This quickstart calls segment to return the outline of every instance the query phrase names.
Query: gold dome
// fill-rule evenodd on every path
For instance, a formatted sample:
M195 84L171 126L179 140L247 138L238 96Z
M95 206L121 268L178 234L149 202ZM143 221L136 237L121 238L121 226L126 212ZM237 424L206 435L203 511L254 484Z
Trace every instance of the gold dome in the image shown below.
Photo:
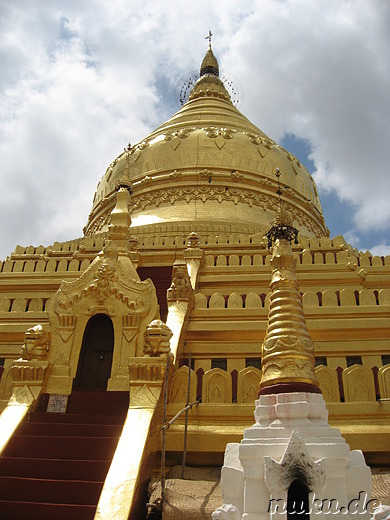
M277 202L275 170L280 167L285 206L294 218L294 225L303 235L320 237L328 234L324 221L315 183L309 173L299 160L276 143L249 121L233 104L228 93L218 75L218 63L210 47L201 65L201 75L182 108L141 142L125 150L108 168L97 188L85 233L90 234L108 230L109 216L115 204L115 185L124 173L128 173L132 182L131 217L135 226L168 222L185 223L192 220L194 231L197 224L235 224L244 229L266 232L276 213Z

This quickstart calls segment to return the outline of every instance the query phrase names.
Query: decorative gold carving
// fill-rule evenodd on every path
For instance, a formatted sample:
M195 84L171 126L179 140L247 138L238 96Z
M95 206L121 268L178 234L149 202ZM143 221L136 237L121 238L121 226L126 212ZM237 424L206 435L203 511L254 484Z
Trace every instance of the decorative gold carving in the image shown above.
M130 315L132 314L123 316L123 328L133 329L134 328L138 328L140 319L141 318L137 315Z
M9 312L11 305L10 299L4 296L0 298L0 312Z
M362 268L362 269L359 270L357 274L358 274L358 276L362 278L364 280L366 279L368 272L367 274L367 270Z
M275 241L271 263L273 269L271 281L270 307L267 332L262 348L262 368L263 374L261 382L261 388L279 383L303 382L319 386L314 369L314 347L306 326L301 297L298 291L298 284L296 274L296 260L293 256L290 244L288 240L282 238Z
M231 176L234 181L238 181L244 178L244 174L243 174L236 170L235 170L231 172Z
M106 300L112 293L113 289L113 282L116 277L116 273L114 267L103 263L97 271L96 275L97 279L97 283L95 287L95 291L96 299L99 304L103 304Z
M224 297L219 293L213 293L210 298L209 303L209 308L212 309L224 309L226 304Z
M322 365L315 368L316 378L318 379L321 391L326 402L340 402L338 379L336 371L329 368Z
M154 408L157 402L158 396L158 392L153 392L154 388L150 388L147 384L142 385L142 386L134 388L132 392L130 392L130 407L150 408Z
M59 332L61 339L65 342L69 339L72 334L73 334L77 319L75 316L71 315L63 315L63 314L59 316Z
M166 356L154 357L134 357L129 359L129 371L131 384L143 382L147 384L160 383L163 381L167 362L166 361ZM172 363L170 360L170 367L172 367Z
M180 137L179 139L176 135L172 140L169 141L169 143L172 149L175 150L180 146L181 142Z
M207 136L211 138L216 138L219 136L221 136L226 139L232 139L234 135L237 131L235 129L229 128L206 127L205 127L202 129L205 131Z
M187 238L187 248L183 252L184 259L187 263L193 265L190 263L196 261L199 263L196 265L200 265L200 262L203 257L203 251L200 246L200 240L198 234L192 231Z
M235 129L229 128L221 128L220 131L220 135L226 139L232 139L234 135L237 131Z
M143 141L134 146L134 150L143 150L150 145L148 141Z
M208 169L205 169L199 172L199 176L203 179L211 181L213 173L212 171Z
M170 141L174 139L176 137L178 137L182 139L187 138L195 129L195 127L184 127L186 128L182 128L177 131L173 132L168 132L166 133L164 138L166 141Z
M232 403L232 382L230 374L218 368L207 371L204 375L202 385L202 399L204 403Z
M188 235L187 240L187 247L192 249L196 249L200 248L200 240L198 235L196 232L192 232Z
M141 179L140 184L145 185L150 184L150 183L152 180L153 179L149 176L147 175Z
M265 210L271 210L275 209L275 198L266 194L239 187L226 190L226 186L217 186L204 185L200 186L183 186L171 187L167 189L159 189L132 196L132 206L135 211L143 210L152 205L158 206L164 203L169 203L173 204L177 201L185 201L188 203L194 200L202 200L203 203L209 200L215 200L221 203L225 201L230 201L237 205L239 203L247 204L251 207L256 206L262 207ZM318 236L324 236L324 226L321 226L305 213L294 206L290 204L286 204L287 208L293 211L295 220L301 225ZM261 184L267 185L266 178ZM323 223L323 218L319 215L319 220ZM270 186L273 184L268 180Z
M176 261L173 267L172 278L172 282L170 287L167 292L167 301L189 300L192 293L192 289L191 282L189 277L186 263L182 261Z
M223 99L231 103L231 99L229 94L220 79L216 77L209 77L206 75L201 78L197 82L192 90L189 95L188 100L191 100L200 97L210 97Z
M229 296L227 303L227 308L234 309L242 309L243 307L243 300L241 295L236 292L232 292Z
M128 234L128 239L129 249L131 252L135 252L137 250L139 239L138 241L138 237L132 234L130 234L129 236Z
M216 186L207 184L198 186L172 186L168 188L158 189L151 190L145 193L135 193L132 197L132 207L133 211L142 211L153 205L158 206L165 203L173 204L177 201L184 201L189 203L195 200L200 200L204 202L211 200L215 200L221 203L226 201L230 201L236 204L240 203L247 204L251 207L255 206L260 207L265 210L275 210L275 197L270 195L249 189L240 187L230 187L227 191L225 186ZM297 208L297 206L286 202L285 207L294 214L295 221L301 226L305 226L310 232L319 237L329 234L324 222L322 214L318 212L318 222L307 213ZM89 227L86 235L91 236L103 230L106 226L109 219L109 208L106 208L106 214L101 216L94 222ZM258 183L266 188L271 188L275 185L267 178L260 178ZM211 171L206 169L199 173L200 176L204 175L208 179L211 175L202 172ZM313 213L313 204L309 203L308 210Z
M260 370L254 367L248 367L238 372L237 389L237 403L244 403L253 404L257 398L258 390L262 374Z
M182 172L177 172L177 170L175 170L169 174L170 180L171 178L174 182L175 181L179 180L182 176Z
M144 334L144 353L146 356L157 357L163 354L170 354L170 349L169 342L173 334L170 328L162 321L157 319L158 320L154 320L148 325Z
M38 324L37 325L28 329L25 334L25 340L20 352L22 359L26 360L37 359L46 359L50 344L50 333L45 331L42 325Z
M87 226L83 229L85 236L92 236L94 235L103 229L107 224L109 220L110 216L110 212L108 210L106 214L102 215L91 224L90 225L90 221L89 221Z
M149 142L148 140L144 140L140 142L133 146L129 143L124 149L124 152L109 166L114 166L124 155L130 157L136 161L141 151L148 147L149 146Z
M142 282L131 276L131 274L123 270L118 263L118 251L116 247L112 242L108 241L104 249L104 260L98 258L85 272L81 274L79 278L73 282L64 282L61 286L61 292L67 298L60 298L58 305L63 309L70 309L77 302L84 298L91 296L95 298L97 304L101 306L106 303L109 298L113 296L124 304L134 313L144 315L147 311L145 305L147 297L150 292L150 285L148 281ZM135 276L135 270L133 266Z
M44 379L45 372L48 366L48 361L41 359L21 359L14 361L11 367L12 374L13 380L13 384L19 386L31 384L37 385L42 383Z
M188 366L183 366L175 372L172 379L169 402L174 403L185 403L187 399L188 384L189 368ZM190 392L190 402L197 398L196 397L197 380L195 372L191 369Z
M211 138L216 138L219 134L219 129L216 127L206 127L202 129L206 132L206 135Z
M140 325L140 316L136 315L130 315L132 314L123 316L123 334L126 339L129 343L133 340L137 333Z
M12 405L25 405L30 406L34 402L35 398L34 394L33 394L28 386L21 386L19 387L13 388L12 396L10 397L9 404Z
M343 370L342 376L344 389L345 399L346 402L368 401L376 401L375 383L374 382L373 372L367 367L359 365L354 365Z
M271 149L276 143L267 137L263 136L260 136L256 134L250 133L245 132L245 133L249 138L252 143L256 145L260 145L261 144L265 146L266 148Z

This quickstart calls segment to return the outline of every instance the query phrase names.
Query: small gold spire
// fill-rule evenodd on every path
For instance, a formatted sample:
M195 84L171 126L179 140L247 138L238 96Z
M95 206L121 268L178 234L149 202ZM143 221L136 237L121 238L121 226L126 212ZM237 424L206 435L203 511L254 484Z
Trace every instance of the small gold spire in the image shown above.
M297 245L298 241L297 239L298 231L293 225L293 218L284 207L281 197L282 191L280 184L280 178L281 174L279 168L276 168L275 176L277 177L278 186L276 192L278 195L278 205L277 214L269 230L266 235L268 242L268 248L271 248L272 244L276 239L281 238L287 239L290 243L292 239Z
M108 228L108 239L115 244L120 252L128 254L129 248L129 240L131 220L129 212L130 197L132 193L132 188L128 173L125 171L119 180L116 185L116 205L110 214L111 222Z
M262 379L260 385L260 394L275 391L275 385L279 385L278 391L293 392L302 389L314 392L319 392L319 386L315 373L314 347L307 328L296 272L296 260L293 255L290 241L297 236L297 230L292 227L292 218L284 209L282 205L279 179L280 173L277 168L279 204L277 217L267 235L269 244L273 245L273 253L271 263L273 269L270 286L271 290L267 332L262 347Z
M318 383L314 369L315 365L314 348L311 338L307 329L296 273L296 260L293 256L289 240L282 238L277 238L274 244L271 264L273 269L270 287L271 291L267 332L262 347L262 378L260 386L261 390L265 387L282 383L305 383L318 388Z
M209 47L203 60L201 65L200 72L201 77L207 74L210 74L217 77L219 76L219 64L212 51L211 44L211 40L212 34L210 29L209 31L209 35L204 38L209 40Z

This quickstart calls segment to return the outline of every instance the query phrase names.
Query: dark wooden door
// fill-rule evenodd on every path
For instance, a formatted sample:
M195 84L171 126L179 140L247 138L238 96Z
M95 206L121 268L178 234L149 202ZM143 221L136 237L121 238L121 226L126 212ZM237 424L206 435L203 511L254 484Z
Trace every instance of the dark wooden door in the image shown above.
M114 345L114 332L112 322L110 318L103 314L94 315L88 322L84 334L74 386L75 390L106 390L108 380L110 376Z

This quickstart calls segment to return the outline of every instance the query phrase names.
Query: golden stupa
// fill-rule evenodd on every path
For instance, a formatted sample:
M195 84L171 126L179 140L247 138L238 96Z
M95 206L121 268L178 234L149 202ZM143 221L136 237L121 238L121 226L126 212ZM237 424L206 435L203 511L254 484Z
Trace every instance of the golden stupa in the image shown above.
M226 443L240 441L243 428L252 425L254 399L268 386L300 381L322 392L327 403L330 424L339 428L352 449L361 448L369 464L382 466L390 463L390 258L359 252L341 237L328 236L315 183L299 160L263 133L235 107L219 75L219 67L210 45L201 66L200 76L181 109L142 141L129 147L109 165L98 186L83 237L66 242L56 242L50 246L18 246L0 265L0 356L5 366L0 383L0 448L4 462L1 477L10 497L0 497L0 516L32 500L22 494L22 481L36 478L32 461L16 477L6 473L14 458L42 461L36 466L53 468L44 481L57 478L53 442L46 441L37 456L32 440L26 449L19 446L30 431L55 432L55 426L45 427L45 421L66 421L73 413L90 422L94 413L115 415L116 406L109 399L124 399L125 409L119 433L93 501L76 507L92 508L91 518L125 519L140 507L141 492L153 470L159 467L161 421L169 421L187 404L197 402L188 413L187 460L192 465L221 465ZM293 342L286 343L292 360L302 359L303 373L287 376L281 369L261 372L261 345L265 369L272 365L272 349L267 351L268 342L278 341L280 319L288 329L289 320L299 324L303 351L297 354ZM288 251L275 245L273 259L265 237L280 208L277 171L281 172L283 206L299 235ZM166 463L169 467L182 459L185 413L165 432ZM279 271L296 273L299 283L292 277L282 298L283 310L278 309ZM82 481L87 469L82 469L71 478ZM18 478L19 497L10 498L16 486L13 478ZM83 435L96 430L87 421ZM38 422L40 426L26 426L26 422Z
M326 236L327 232L316 187L312 177L298 159L278 145L254 125L234 106L226 89L219 76L218 64L210 47L202 63L200 76L183 108L138 144L131 146L112 162L98 185L85 232L88 236L107 230L111 210L115 204L115 186L124 171L128 171L133 187L131 214L135 228L149 224L174 223L192 231L203 225L220 226L233 226L237 231L265 233L275 213L276 196L275 191L276 182L274 177L276 166L282 170L285 187L289 193L288 208L294 215L299 230L307 236Z

